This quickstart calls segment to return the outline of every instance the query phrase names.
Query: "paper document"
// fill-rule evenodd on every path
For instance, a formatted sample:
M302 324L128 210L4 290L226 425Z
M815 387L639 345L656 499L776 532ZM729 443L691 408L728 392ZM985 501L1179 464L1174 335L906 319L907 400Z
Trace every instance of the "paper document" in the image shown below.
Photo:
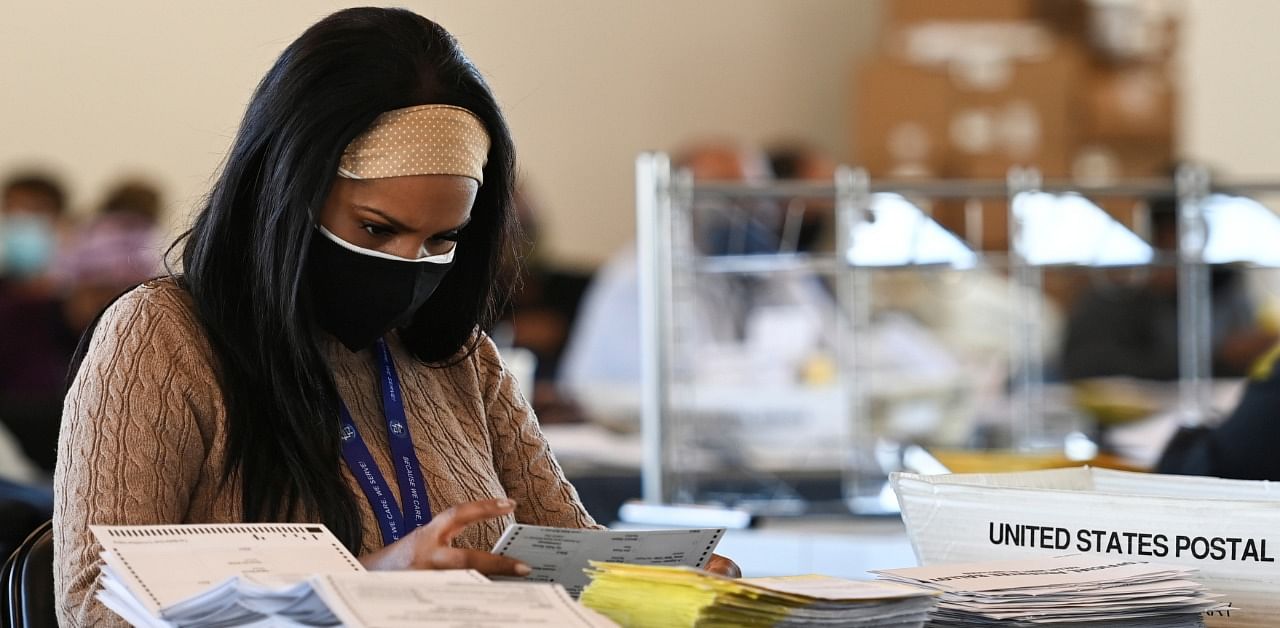
M161 610L236 578L265 587L284 587L302 582L315 573L364 572L362 565L322 524L236 524L232 525L89 526L104 550L103 557L112 577L135 594L137 600L148 613L159 616Z
M1031 626L1186 627L1202 626L1205 613L1222 607L1222 602L1194 580L1195 568L1161 565L1121 558L1092 555L1069 555L1028 559L937 565L874 572L891 581L932 589L941 592L930 626L971 626L986 625Z
M346 625L355 628L426 626L485 628L516 625L593 628L615 626L613 622L576 603L561 586L553 584L495 583L471 570L415 570L369 573L322 524L231 524L213 525L90 526L104 549L98 600L133 625L145 628L220 628L228 626L283 627Z
M705 568L726 529L717 528L643 531L624 531L556 528L515 524L506 530L493 549L493 553L518 559L531 566L532 574L523 581L560 583L576 600L589 579L584 571L592 560L617 563Z
M575 602L560 585L545 583L493 583L474 572L435 572L448 574L473 573L478 580L453 578L435 579L426 576L434 572L384 572L319 576L313 582L319 594L344 625L384 628L434 627L503 628L510 626L541 626L559 628L600 628L617 626L614 622Z
M737 582L777 593L782 593L825 601L882 600L922 597L920 588L879 581L860 581L821 575L806 575L748 578L739 578Z

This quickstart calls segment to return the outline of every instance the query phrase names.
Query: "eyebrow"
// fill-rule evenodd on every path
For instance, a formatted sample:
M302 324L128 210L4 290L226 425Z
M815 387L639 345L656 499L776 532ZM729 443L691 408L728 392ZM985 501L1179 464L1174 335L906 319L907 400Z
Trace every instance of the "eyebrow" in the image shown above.
M383 219L392 227L400 231L414 231L412 229L383 211L379 209L365 205L355 204L355 208L367 211L376 215ZM434 238L457 233L470 224L473 216L469 216L460 224L455 227L446 230L433 235Z
M364 210L374 214L380 217L388 223L392 227L400 231L413 231L409 227L394 218L385 212L376 208L364 205L357 204L353 206L359 209Z

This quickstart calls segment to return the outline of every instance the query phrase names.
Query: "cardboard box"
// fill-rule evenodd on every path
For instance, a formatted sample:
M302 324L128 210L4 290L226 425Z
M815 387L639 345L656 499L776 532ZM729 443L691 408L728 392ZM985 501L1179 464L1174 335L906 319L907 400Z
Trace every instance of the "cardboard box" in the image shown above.
M932 216L939 224L968 241L968 230L970 226L966 219L970 205L981 206L980 239L977 246L980 250L998 252L1007 251L1009 247L1008 220L1008 205L1005 199L977 199L971 200L943 199L934 204Z
M856 106L851 127L854 135L852 143L858 164L877 177L943 177L947 156L946 138L950 107L950 84L944 73L880 56L859 67L854 83Z
M893 26L926 21L1017 20L1034 19L1037 15L1037 0L887 0L883 5L887 22Z
M1128 66L1094 66L1089 72L1083 93L1084 133L1092 140L1153 141L1171 143L1176 131L1176 89L1165 64L1141 64Z
M931 177L936 178L1004 179L1013 166L1035 166L1049 178L1069 177L1078 148L1079 128L1078 95L1075 90L1084 69L1083 57L1074 45L1055 46L1051 55L1033 62L1014 62L1006 78L994 89L970 84L944 67L924 67L886 56L874 58L860 68L857 77L856 112L853 123L855 162L877 178ZM1001 250L1008 247L1007 206L1002 200L983 200L982 249ZM965 236L965 201L944 199L935 204L934 217L952 232Z
M1198 578L1239 610L1206 619L1210 627L1239 628L1275 626L1280 617L1280 507L1280 491L1271 483L1121 472L1084 468L997 474L920 475L895 473L891 479L912 544L921 565L1076 553L1094 553L1154 562L1193 566L1200 570Z
M1146 141L1084 141L1077 149L1072 161L1071 175L1078 180L1092 182L1107 182L1126 178L1169 177L1177 157L1176 147L1167 139Z
M1092 5L1088 0L1041 0L1035 3L1035 15L1036 19L1059 35L1070 38L1082 44L1086 44L1089 38L1093 16Z
M855 81L857 106L853 126L856 161L877 178L910 175L955 178L1003 178L1012 166L1035 166L1051 177L1067 176L1075 150L1075 140L1080 136L1077 87L1083 68L1083 57L1073 45L1054 46L1050 55L1035 61L1011 61L987 74L981 81L971 81L967 70L949 66L920 66L885 56L874 58L861 66Z
M970 77L970 82L979 83L1001 79L1000 66L1008 62L1034 61L1048 55L1059 40L1055 38L1053 31L1036 22L1026 21L937 22L933 21L904 26L887 33L882 42L882 54L913 64L934 67L950 64L968 72L953 73L962 79Z
M1048 57L1039 61L1015 64L1008 82L999 90L985 91L956 86L951 125L952 161L948 170L956 176L978 178L993 177L1003 178L1012 166L1036 166L1047 177L1066 176L1079 132L1078 91L1083 70L1083 59L1075 46L1061 45ZM976 151L964 144L960 131L965 117L976 112L992 115L995 122L995 141L990 150Z

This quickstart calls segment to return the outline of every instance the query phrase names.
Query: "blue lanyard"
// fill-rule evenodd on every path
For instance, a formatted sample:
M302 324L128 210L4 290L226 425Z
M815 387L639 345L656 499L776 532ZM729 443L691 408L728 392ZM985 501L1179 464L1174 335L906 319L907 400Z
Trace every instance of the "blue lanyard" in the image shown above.
M404 509L403 514L392 497L389 486L376 465L345 404L340 401L342 456L361 487L373 510L381 530L384 545L389 545L432 519L424 481L407 423L399 378L390 352L384 340L379 339L375 347L378 358L384 416L386 420L391 453Z

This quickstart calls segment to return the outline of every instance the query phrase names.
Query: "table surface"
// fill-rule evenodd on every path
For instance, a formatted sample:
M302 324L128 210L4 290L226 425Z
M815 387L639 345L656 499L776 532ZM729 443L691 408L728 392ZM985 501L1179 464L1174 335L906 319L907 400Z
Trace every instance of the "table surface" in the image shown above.
M728 530L717 548L716 552L734 560L741 568L745 577L757 577L816 573L854 579L870 579L875 576L869 570L916 566L916 558L902 522L899 517L857 517L846 515L823 515L802 517L762 518L754 528ZM615 523L617 528L630 529L650 527Z

